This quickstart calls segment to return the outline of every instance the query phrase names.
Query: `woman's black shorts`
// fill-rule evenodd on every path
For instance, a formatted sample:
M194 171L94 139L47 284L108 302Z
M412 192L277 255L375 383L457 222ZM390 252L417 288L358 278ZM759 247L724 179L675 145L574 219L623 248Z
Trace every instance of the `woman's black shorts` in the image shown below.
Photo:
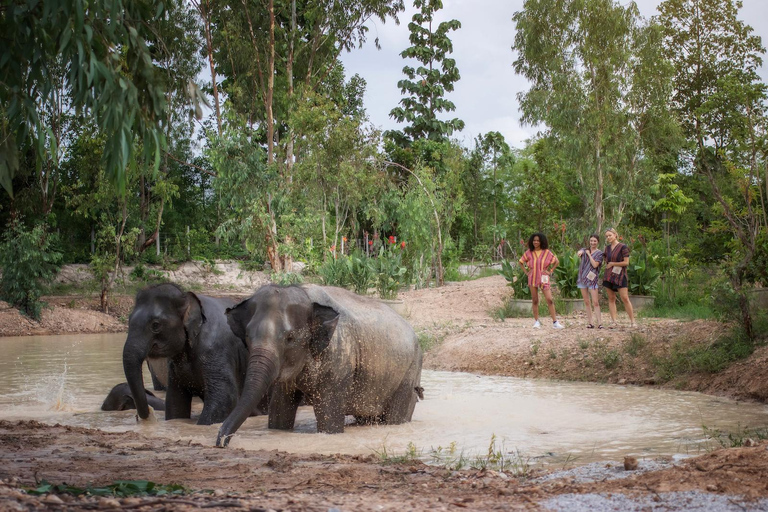
M627 276L624 276L619 284L615 284L610 282L606 280L603 281L603 287L610 289L616 293L620 288L628 288L628 283Z

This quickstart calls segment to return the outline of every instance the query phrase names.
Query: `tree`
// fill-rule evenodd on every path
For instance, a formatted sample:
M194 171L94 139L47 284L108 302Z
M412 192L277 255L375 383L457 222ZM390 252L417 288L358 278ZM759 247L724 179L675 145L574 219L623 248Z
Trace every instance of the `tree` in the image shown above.
M737 0L667 0L659 6L659 20L665 31L665 50L675 69L673 106L681 119L684 132L689 142L686 153L688 168L705 179L716 202L714 207L733 234L735 262L731 274L731 282L738 295L742 324L750 340L756 338L747 297L743 289L762 233L768 232L765 214L765 203L761 201L762 189L760 167L766 164L766 88L757 75L765 51L759 37L752 34L752 28L737 18L742 2Z
M598 231L607 220L616 226L628 210L651 207L642 191L652 183L657 161L676 151L674 121L665 106L670 93L671 69L662 57L659 30L652 24L642 25L634 2L624 7L614 0L526 0L523 9L513 16L517 30L513 49L519 53L514 65L516 71L531 81L531 88L519 96L524 123L545 123L569 163L576 171L584 209L592 212Z
M454 103L444 98L446 93L454 90L454 84L461 78L454 59L447 57L454 49L448 33L461 27L460 21L454 20L443 22L433 29L434 14L443 7L442 0L414 0L414 6L420 9L413 17L409 25L411 46L400 53L404 59L414 59L422 64L417 68L404 66L403 71L407 78L398 82L398 86L405 97L400 100L400 107L393 108L389 115L398 122L409 123L402 131L412 141L422 138L439 141L451 136L454 131L461 131L464 127L464 122L457 118L446 121L438 119L439 113L456 111Z
M156 24L165 16L173 16L174 1L159 7L151 2L135 0L45 0L38 2L6 2L0 9L0 45L3 49L3 57L0 61L0 184L12 195L11 181L19 166L19 148L33 147L40 166L48 157L55 162L59 161L54 119L40 114L45 110L53 112L63 93L70 108L87 112L105 137L104 165L109 178L121 191L125 191L125 170L136 155L135 138L141 139L144 159L158 169L164 140L161 126L164 120L165 96L149 44L157 39ZM63 87L50 78L63 75Z

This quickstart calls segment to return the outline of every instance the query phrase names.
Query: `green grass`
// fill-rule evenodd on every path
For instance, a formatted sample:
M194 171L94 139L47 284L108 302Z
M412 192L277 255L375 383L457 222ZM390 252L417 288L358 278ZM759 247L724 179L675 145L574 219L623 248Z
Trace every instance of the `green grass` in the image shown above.
M631 335L629 340L625 343L624 348L625 352L632 357L636 357L648 344L646 338L641 334L634 332Z
M421 348L424 353L435 347L441 343L443 338L433 333L426 331L422 331L417 334L418 341Z
M675 304L663 305L656 305L653 307L640 309L637 313L637 317L652 318L667 318L685 320L708 319L716 319L716 314L710 306L698 303L688 303L680 305Z
M102 487L96 487L90 486L82 488L65 484L53 484L43 479L36 488L30 488L26 489L27 493L34 495L39 495L51 493L62 494L66 494L78 496L82 495L126 497L131 496L159 496L178 495L188 493L188 490L182 486L177 484L165 485L157 484L153 482L144 480L128 481L117 481L113 484Z
M496 321L502 321L507 318L521 318L530 317L532 314L530 310L521 309L514 306L506 299L502 305L489 311L489 316Z
M757 428L739 427L736 432L724 432L718 429L713 429L706 426L702 426L704 434L708 441L715 443L715 448L726 448L741 447L745 446L745 441L751 438L751 441L768 439L768 427Z
M711 344L707 345L692 346L684 341L678 341L672 347L668 357L654 359L653 362L659 378L665 381L671 380L676 377L691 373L697 373L714 374L724 369L732 363L746 358L754 352L755 347L739 328L733 328L730 332Z

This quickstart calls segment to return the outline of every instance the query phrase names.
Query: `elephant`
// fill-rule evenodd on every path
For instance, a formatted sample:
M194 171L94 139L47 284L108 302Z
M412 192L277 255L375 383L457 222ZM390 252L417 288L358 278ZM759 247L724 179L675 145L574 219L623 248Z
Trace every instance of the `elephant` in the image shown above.
M216 445L224 448L246 418L249 410L270 388L272 393L268 408L268 428L293 430L297 409L302 399L314 409L319 433L343 433L346 415L353 415L359 423L399 424L410 421L417 401L423 396L421 387L422 351L414 331L404 319L378 300L357 295L345 289L313 285L291 286L265 285L249 298L227 310L228 323L235 335L249 344L249 361L246 379L240 401L219 429Z
M248 363L248 349L244 342L233 334L227 323L225 312L226 308L235 305L235 300L215 298L184 291L171 282L145 288L137 293L134 308L129 318L129 328L123 352L123 365L126 378L140 418L146 419L149 413L143 383L142 370L143 362L148 359L151 366L157 362L162 370L162 359L166 357L167 381L165 419L190 418L192 397L197 396L203 400L204 408L196 424L205 425L222 422L235 407L243 385Z
M128 383L124 382L114 386L102 404L101 410L106 411L120 411L132 409L136 409L135 402ZM161 399L154 395L151 391L144 389L147 403L155 410L165 411L165 402Z

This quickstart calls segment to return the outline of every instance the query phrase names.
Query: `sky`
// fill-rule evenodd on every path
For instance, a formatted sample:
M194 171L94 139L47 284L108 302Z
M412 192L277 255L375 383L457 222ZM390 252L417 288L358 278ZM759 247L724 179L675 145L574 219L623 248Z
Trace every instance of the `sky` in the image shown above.
M435 16L438 22L454 19L461 21L462 28L449 33L454 47L453 55L461 75L453 91L445 96L456 105L456 112L440 115L441 120L457 117L465 122L464 131L453 134L467 147L472 147L476 136L492 131L500 132L511 147L523 148L525 140L536 134L538 128L521 125L517 94L528 89L530 85L524 77L516 75L512 66L516 56L511 48L515 33L512 15L523 8L523 0L443 0L443 9ZM365 106L371 122L381 129L402 129L403 125L389 119L389 111L398 105L402 97L397 82L405 77L402 72L403 66L416 64L405 60L399 54L409 46L408 24L415 11L410 0L405 0L407 10L399 15L399 26L390 20L383 24L378 20L369 24L369 35L364 47L341 56L348 76L357 73L366 80ZM762 38L763 46L768 45L768 0L744 0L738 16L754 29L754 33ZM656 14L661 0L636 0L641 16L648 18ZM764 81L768 82L768 66L765 62L759 72ZM375 49L374 40L378 36L381 50ZM768 60L768 55L763 55L763 61Z

